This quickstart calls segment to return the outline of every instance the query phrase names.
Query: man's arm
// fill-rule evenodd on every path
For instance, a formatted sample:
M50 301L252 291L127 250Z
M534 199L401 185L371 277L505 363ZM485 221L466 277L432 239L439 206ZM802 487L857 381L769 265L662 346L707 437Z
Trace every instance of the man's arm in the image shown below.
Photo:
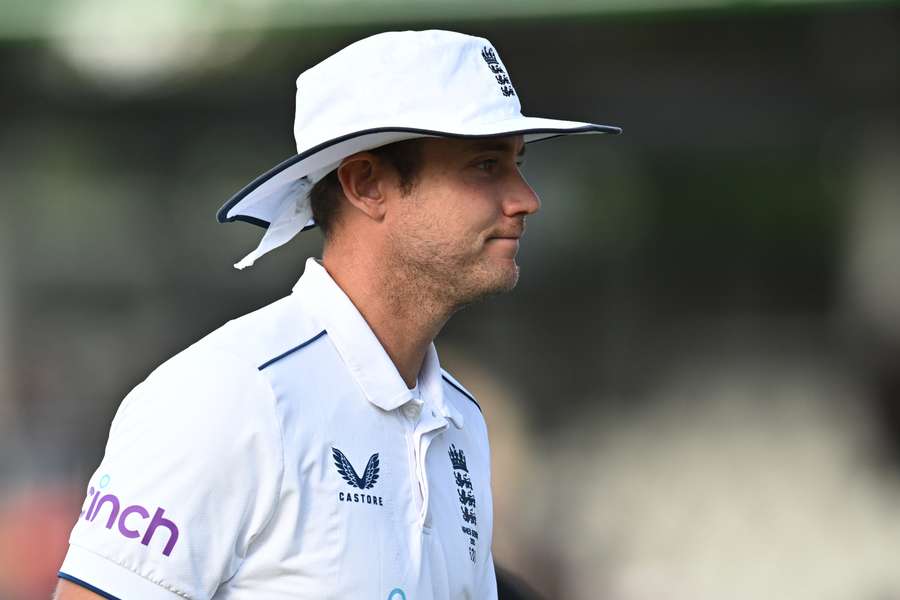
M208 598L236 572L252 541L275 511L283 468L280 432L271 388L255 366L216 348L196 348L166 362L128 395L115 415L102 462L89 480L83 509L71 534L68 551L59 575L73 584L59 586L62 600L76 599L173 600ZM76 589L82 583L93 595Z
M104 600L103 597L81 586L66 580L60 579L52 600Z

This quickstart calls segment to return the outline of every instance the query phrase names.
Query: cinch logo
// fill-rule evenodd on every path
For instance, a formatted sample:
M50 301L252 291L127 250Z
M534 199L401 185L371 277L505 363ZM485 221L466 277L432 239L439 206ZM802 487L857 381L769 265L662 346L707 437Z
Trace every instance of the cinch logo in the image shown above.
M88 497L91 501L87 511L82 511L81 515L86 521L93 522L105 507L109 507L106 516L105 527L111 530L116 523L119 533L127 538L136 538L141 537L140 531L129 526L136 526L136 521L150 519L150 512L141 505L132 505L120 510L122 504L117 496L108 493L101 496L103 490L95 490L92 485L88 491ZM162 553L166 556L170 555L176 544L179 536L179 531L175 523L163 516L165 512L163 508L157 508L141 539L141 544L148 546L158 528L162 528L168 531L169 536ZM105 475L101 482L101 486L105 487L104 483L108 483L109 477Z

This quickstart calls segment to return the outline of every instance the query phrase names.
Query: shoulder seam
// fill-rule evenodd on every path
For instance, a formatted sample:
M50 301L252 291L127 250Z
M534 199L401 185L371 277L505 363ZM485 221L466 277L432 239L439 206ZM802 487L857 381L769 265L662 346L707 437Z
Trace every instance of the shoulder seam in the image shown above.
M270 397L271 416L275 429L278 434L278 440L281 452L279 470L278 485L272 507L264 522L259 528L257 532L252 534L248 544L252 544L261 532L267 527L274 517L284 488L284 481L286 472L285 465L285 454L284 433L282 425L277 413L277 406L278 398L269 380L261 371L264 367L313 342L324 334L325 329L305 342L265 363L260 367L251 371L265 388ZM223 353L242 362L247 363L246 359L234 353L228 348L213 346ZM228 579L232 578L244 563L243 558L235 568L235 570L228 575Z
M283 491L286 473L285 438L283 425L277 411L278 398L269 379L262 374L261 367L256 372L258 377L263 380L271 398L271 415L274 422L274 426L279 436L279 443L281 451L277 492L274 497L273 505L265 521L251 537L248 541L248 546L254 543L258 537L270 524L276 515ZM244 562L242 558L234 572L230 573L229 578L234 577ZM323 331L303 345L310 343L322 335ZM282 355L271 361L278 360Z
M468 399L477 407L479 411L483 413L483 412L479 404L476 400L473 395L466 390L450 375L446 371L442 369L442 378L454 388L461 393Z
M276 362L301 349L317 340L325 334L327 330L323 330L311 338L292 348L275 357L270 359L259 366L257 370L261 371Z

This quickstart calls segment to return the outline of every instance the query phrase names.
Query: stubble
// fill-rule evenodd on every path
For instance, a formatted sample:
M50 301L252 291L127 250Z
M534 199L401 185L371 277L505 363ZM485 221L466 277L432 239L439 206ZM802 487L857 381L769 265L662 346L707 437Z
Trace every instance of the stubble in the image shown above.
M402 235L392 234L389 240L390 246L388 272L395 281L395 285L391 286L397 293L405 295L410 305L444 313L448 317L462 308L491 296L511 291L518 281L519 268L513 259L499 259L485 254L482 241L478 247L470 247L453 240L443 240L436 228L439 224L429 224Z

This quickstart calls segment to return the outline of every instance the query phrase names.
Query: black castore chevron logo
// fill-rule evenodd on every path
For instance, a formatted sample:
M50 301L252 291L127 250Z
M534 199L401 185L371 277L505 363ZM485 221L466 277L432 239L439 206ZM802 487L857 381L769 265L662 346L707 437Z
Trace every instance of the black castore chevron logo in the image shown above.
M362 477L358 475L347 457L339 449L332 447L332 451L334 462L338 472L345 481L352 486L362 490L371 489L377 481L379 476L379 453L373 454L368 461Z

